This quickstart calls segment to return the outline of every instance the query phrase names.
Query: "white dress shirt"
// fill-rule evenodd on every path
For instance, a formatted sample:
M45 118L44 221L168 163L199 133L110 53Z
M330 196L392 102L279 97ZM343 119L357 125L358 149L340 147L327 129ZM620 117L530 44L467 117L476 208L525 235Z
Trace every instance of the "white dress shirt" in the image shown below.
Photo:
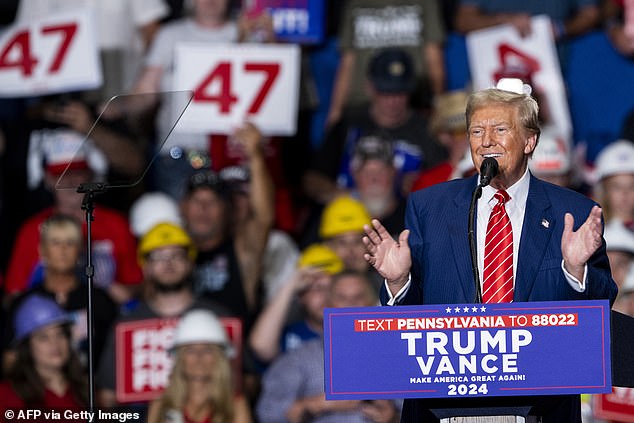
M505 203L505 208L510 219L513 232L513 283L515 284L520 242L530 183L530 173L527 169L522 177L514 184L506 189L511 199ZM482 277L484 266L484 254L485 236L490 214L497 201L493 197L498 190L490 185L483 188L481 196L477 204L477 226L476 231L478 266L481 288L482 290ZM566 270L562 259L561 267L570 286L578 292L584 292L587 278L587 264L584 268L583 280L579 281ZM387 305L394 305L406 295L411 282L411 273L409 279L396 295L392 295L386 282L385 282L389 298Z

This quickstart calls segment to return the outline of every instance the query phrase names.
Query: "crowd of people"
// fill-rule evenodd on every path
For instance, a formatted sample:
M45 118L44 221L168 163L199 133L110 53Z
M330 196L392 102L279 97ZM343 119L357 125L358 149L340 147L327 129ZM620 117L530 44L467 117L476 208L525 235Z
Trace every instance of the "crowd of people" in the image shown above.
M88 370L94 375L95 405L101 409L133 411L142 422L356 422L397 423L404 405L399 401L325 401L323 381L323 311L325 307L355 307L397 302L410 268L386 269L377 264L372 228L394 240L408 241L403 234L412 192L435 194L439 216L448 217L434 184L474 176L480 167L472 155L475 134L469 131L467 104L471 87L448 91L443 47L449 33L464 33L508 23L523 36L531 32L530 16L548 14L562 67L566 64L567 42L592 31L605 31L615 50L634 66L634 28L632 2L609 0L534 2L482 0L325 0L324 39L318 44L303 44L297 130L293 136L267 136L248 117L228 134L174 133L170 114L180 99L170 94L178 43L277 43L274 21L268 11L243 0L177 0L63 1L64 8L95 7L104 83L99 89L0 101L0 260L1 328L0 406L80 409L88 405ZM532 175L599 203L605 224L605 245L610 269L605 269L620 289L615 299L608 286L595 296L613 299L617 311L634 317L634 102L630 118L624 120L621 133L590 162L568 141L549 131L543 115L534 115L542 129L524 159ZM125 328L151 327L165 339L152 363L161 362L162 378L140 384L152 392L139 398L123 395L126 360L121 352ZM10 11L13 17L0 25L47 16L59 2L19 0ZM444 290L419 292L407 283L406 301L470 302ZM532 85L531 76L523 73L522 85ZM121 102L107 103L112 95L121 95ZM558 296L551 292L525 301ZM568 281L584 280L572 271ZM96 341L88 346L89 330Z

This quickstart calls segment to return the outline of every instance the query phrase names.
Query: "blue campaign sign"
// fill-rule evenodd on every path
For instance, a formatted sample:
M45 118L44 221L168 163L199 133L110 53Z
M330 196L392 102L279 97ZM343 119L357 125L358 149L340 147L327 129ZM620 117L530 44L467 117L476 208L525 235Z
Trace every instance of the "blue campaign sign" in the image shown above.
M610 306L607 300L582 301L412 306L326 309L324 319L325 391L327 399L440 398L541 395L611 392L610 333Z
M263 7L267 8L272 15L274 27L278 40L287 42L291 42L305 44L318 44L323 40L325 27L324 17L325 9L325 2L321 0L259 0Z

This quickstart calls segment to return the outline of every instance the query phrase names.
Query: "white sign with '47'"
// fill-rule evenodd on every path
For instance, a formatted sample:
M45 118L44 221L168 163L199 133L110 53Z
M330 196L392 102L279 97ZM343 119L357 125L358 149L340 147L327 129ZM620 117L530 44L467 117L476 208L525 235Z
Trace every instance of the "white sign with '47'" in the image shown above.
M474 89L478 90L495 86L499 77L514 69L523 69L532 79L534 93L538 95L544 119L556 127L559 133L565 135L564 139L569 139L572 129L564 83L552 34L552 25L550 19L544 15L532 17L530 36L522 37L511 25L503 25L472 32L466 38L470 68L473 78Z
M11 97L34 96L61 92L96 88L102 84L102 78L92 14L88 11L79 10L69 13L51 15L41 19L15 23L0 34L0 97Z
M265 135L291 135L295 134L298 104L300 51L297 45L265 44L212 44L188 43L177 46L174 77L174 90L190 90L194 92L193 98L174 130L180 132L202 132L230 134L247 119L255 124Z

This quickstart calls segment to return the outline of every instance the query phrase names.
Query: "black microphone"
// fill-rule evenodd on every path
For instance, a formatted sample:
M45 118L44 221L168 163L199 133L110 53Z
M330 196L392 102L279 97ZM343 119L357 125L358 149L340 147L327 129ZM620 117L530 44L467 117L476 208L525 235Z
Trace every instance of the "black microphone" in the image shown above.
M489 157L484 159L481 165L480 170L480 186L484 187L490 184L491 180L498 174L499 170L498 162L492 157Z

